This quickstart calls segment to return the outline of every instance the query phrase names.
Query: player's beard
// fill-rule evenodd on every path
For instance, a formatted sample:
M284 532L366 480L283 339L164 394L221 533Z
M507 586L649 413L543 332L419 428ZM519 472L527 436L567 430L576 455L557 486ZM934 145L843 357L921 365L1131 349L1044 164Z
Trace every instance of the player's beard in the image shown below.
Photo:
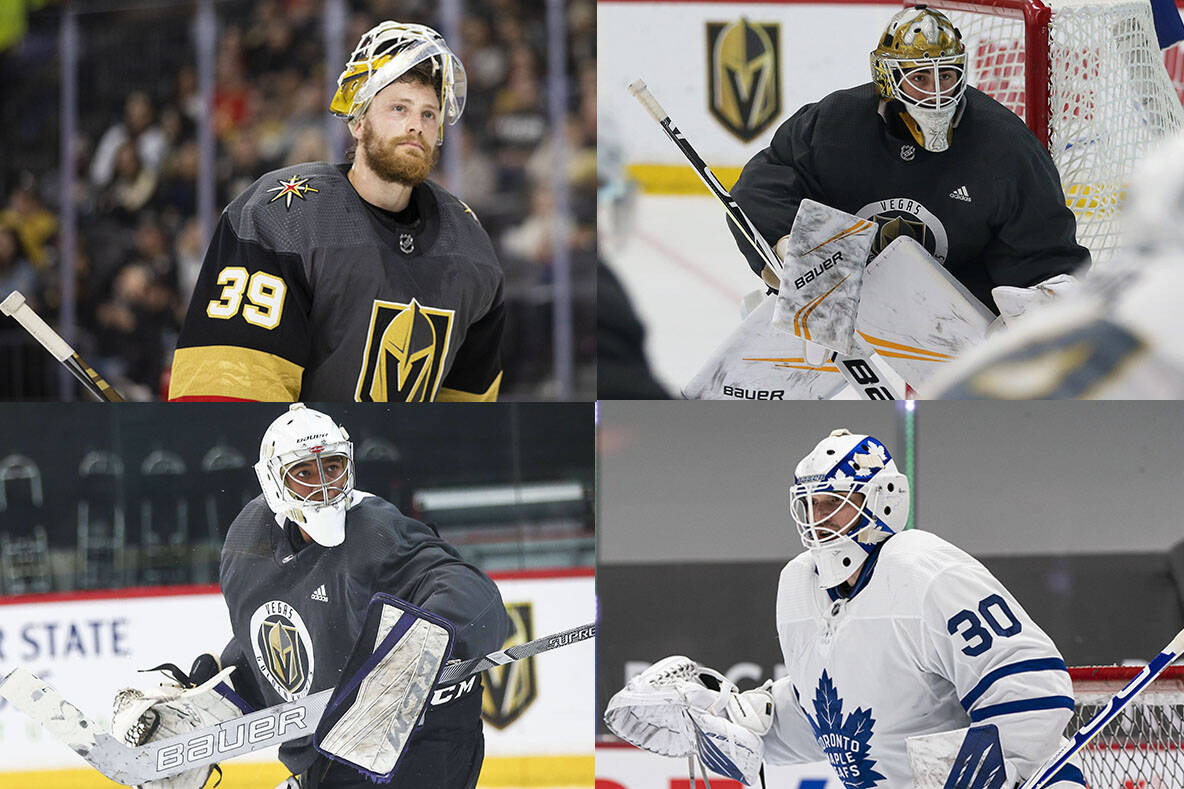
M438 160L440 148L430 146L422 134L392 139L380 139L375 133L368 120L364 120L359 144L363 151L368 167L382 180L414 188L425 180ZM401 148L399 144L412 141L417 142L423 148L419 152L412 148Z

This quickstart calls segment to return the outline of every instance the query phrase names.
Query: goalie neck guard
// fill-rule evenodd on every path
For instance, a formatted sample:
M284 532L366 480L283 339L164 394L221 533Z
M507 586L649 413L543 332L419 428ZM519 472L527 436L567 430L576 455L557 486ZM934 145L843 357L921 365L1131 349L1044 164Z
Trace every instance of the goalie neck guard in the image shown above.
M463 112L467 93L466 72L459 58L451 51L441 35L431 28L423 25L387 21L379 24L363 35L338 79L338 88L330 104L330 112L351 122L360 118L377 93L419 64L429 62L433 85L438 92L443 118L450 124L455 124Z
M895 14L887 25L878 46L869 54L873 81L882 100L900 102L906 112L900 116L916 141L929 151L940 152L948 149L955 115L966 90L966 50L959 31L945 15L922 4ZM943 73L949 78L943 82ZM906 88L905 79L911 80Z
M847 429L837 429L825 438L798 464L790 491L790 510L803 544L814 559L821 587L827 589L838 586L858 571L877 545L904 528L907 522L909 507L908 479L898 469L884 445L872 436L851 434Z
M294 522L316 543L329 547L341 544L345 538L345 520L354 488L353 446L345 430L325 414L308 408L303 403L295 403L268 427L262 439L259 460L254 467L268 505L273 512ZM294 476L293 471L307 474L302 479ZM334 471L335 460L340 461L340 470Z

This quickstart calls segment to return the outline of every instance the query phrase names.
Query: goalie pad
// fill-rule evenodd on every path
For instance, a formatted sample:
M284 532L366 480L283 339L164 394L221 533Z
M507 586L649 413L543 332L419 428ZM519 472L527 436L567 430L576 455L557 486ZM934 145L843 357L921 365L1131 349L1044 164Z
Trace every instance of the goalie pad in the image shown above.
M983 341L995 315L911 238L903 235L893 241L869 264L864 278L865 296L861 301L856 329L860 338L915 389L956 357Z
M812 364L805 358L802 341L772 325L772 318L777 299L777 294L769 294L713 352L700 370L683 389L682 394L687 399L722 400L742 399L759 400L817 400L829 397L845 385L845 380L834 363Z
M148 693L132 688L121 689L116 695L113 706L112 734L130 746L138 746L216 724L253 711L225 682L235 667L231 666L220 671L207 681L195 687L187 688L180 685L163 685L157 690ZM210 765L186 771L174 776L141 784L142 789L202 789L217 765ZM181 675L177 678L184 684L188 679Z
M804 198L801 202L790 233L778 242L775 249L783 264L779 292L772 320L774 326L809 341L844 354L851 352L863 283L865 266L875 233L876 223Z
M720 774L749 785L757 781L763 758L763 741L761 737L772 725L772 696L766 688L739 694L737 687L717 673L683 656L672 656L660 661L634 678L608 702L605 714L606 725L614 734L642 749L665 756L678 757L697 755L706 766ZM718 687L709 687L704 680Z
M314 735L314 746L328 758L349 765L374 781L389 781L395 772L414 729L428 703L443 666L451 651L454 637L453 625L444 619L391 596L379 593L371 599L362 631Z

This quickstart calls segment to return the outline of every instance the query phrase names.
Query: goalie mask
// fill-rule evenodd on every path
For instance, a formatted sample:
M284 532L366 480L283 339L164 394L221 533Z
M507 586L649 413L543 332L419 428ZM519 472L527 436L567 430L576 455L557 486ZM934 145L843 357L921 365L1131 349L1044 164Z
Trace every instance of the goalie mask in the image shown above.
M353 446L346 431L325 414L308 408L303 403L293 403L287 412L269 426L262 439L259 460L254 467L269 507L273 512L294 522L315 542L324 546L337 546L345 540L345 520L354 487Z
M929 151L940 152L948 149L955 114L966 90L966 50L960 33L944 14L921 5L896 13L889 22L876 49L870 55L873 81L882 99L901 102L905 110L902 119L916 141Z
M790 494L790 511L804 545L815 561L821 587L828 589L843 583L858 570L877 545L902 529L907 522L909 506L908 479L898 469L884 445L868 435L854 435L845 429L838 429L823 440L798 464Z
M449 48L441 35L428 26L387 21L376 26L363 35L338 80L338 88L331 102L330 112L351 122L360 118L377 93L419 64L429 63L433 84L438 93L443 117L449 124L455 124L463 112L467 91L466 73L459 59Z

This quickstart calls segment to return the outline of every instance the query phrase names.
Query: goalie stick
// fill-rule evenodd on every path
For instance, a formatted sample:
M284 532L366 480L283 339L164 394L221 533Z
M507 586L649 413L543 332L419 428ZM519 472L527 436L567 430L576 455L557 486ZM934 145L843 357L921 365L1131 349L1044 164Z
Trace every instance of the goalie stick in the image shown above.
M1039 789L1047 784L1075 754L1083 748L1109 723L1115 719L1120 711L1151 683L1155 678L1184 652L1184 630L1182 630L1150 663L1112 698L1110 702L1082 727L1030 777L1017 789Z
M729 219L740 231L770 268L780 276L784 266L764 238L685 137L646 86L643 80L637 79L628 86L631 93L645 108L687 160L708 189L722 204ZM827 349L833 358L838 369L861 398L869 400L887 400L902 399L911 394L907 382L902 392L895 383L896 377L886 374L885 369L891 369L874 351L866 355L843 354Z
M107 778L129 786L156 780L301 737L312 736L334 690L330 688L295 701L280 704L201 729L139 746L128 746L105 731L50 686L28 671L17 667L0 682L0 695L84 758ZM435 687L450 685L488 669L595 637L594 622L479 657L445 666Z
M74 351L72 347L39 316L27 304L24 296L18 291L13 291L0 304L0 312L13 317L35 339L61 363L82 385L93 396L101 402L123 402L124 398L117 391Z

